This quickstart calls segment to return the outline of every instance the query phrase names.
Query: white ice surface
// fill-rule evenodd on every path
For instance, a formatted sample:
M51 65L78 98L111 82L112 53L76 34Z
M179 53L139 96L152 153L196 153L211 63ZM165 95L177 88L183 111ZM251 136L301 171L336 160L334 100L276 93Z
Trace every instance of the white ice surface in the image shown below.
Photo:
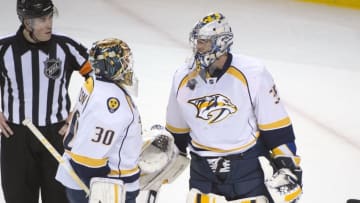
M55 31L69 35L78 40L88 47L94 41L107 37L118 37L126 41L133 49L137 74L140 80L138 103L142 115L143 123L145 128L154 123L164 123L166 105L172 74L191 52L187 44L188 34L195 21L212 11L221 11L227 16L235 34L234 53L241 53L257 57L263 60L274 77L283 100L292 119L297 137L298 152L302 157L304 192L301 203L340 203L349 198L360 198L360 169L360 138L359 134L360 122L360 91L360 11L299 2L290 0L224 0L220 1L198 0L154 0L150 1L142 0L127 1L123 0L54 0L60 13L54 22ZM159 196L159 203L184 203L188 185L188 173L184 174L172 184L163 186ZM19 24L15 10L15 1L0 0L0 35L6 35L15 32ZM77 93L82 78L75 74L70 88L72 99ZM4 202L2 196L0 194L0 202Z

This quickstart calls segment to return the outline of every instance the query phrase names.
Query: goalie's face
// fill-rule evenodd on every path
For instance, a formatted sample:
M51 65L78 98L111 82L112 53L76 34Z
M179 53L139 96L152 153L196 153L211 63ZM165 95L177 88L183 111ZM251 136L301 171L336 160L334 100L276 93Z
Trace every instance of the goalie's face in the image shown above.
M196 45L195 44L196 49L196 53L200 54L201 55L208 53L212 50L212 40L210 39L197 39L195 43Z

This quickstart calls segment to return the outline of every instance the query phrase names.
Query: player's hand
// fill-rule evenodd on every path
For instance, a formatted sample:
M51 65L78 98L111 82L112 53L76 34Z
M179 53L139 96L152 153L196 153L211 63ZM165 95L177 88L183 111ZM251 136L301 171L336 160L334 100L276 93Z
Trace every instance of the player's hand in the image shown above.
M0 112L0 129L1 135L3 135L8 138L12 135L13 135L13 133L12 129L8 126L7 121L7 120L3 114L4 113Z
M58 132L61 136L65 136L66 133L69 126L69 125L66 121L65 123L60 129Z
M69 124L71 120L72 116L72 112L70 112L68 117L65 122L65 123L60 129L58 132L61 136L65 136L66 133L69 126Z

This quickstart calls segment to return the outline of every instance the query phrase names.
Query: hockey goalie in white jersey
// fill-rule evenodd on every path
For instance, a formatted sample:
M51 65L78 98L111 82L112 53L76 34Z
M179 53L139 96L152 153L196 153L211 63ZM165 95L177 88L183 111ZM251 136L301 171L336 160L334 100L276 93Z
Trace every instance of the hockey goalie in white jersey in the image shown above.
M87 186L91 188L90 201L63 168L59 167L56 177L67 189L67 195L71 203L119 202L134 203L140 188L139 184L140 170L138 166L138 161L142 148L141 123L139 113L129 93L130 87L136 87L133 71L133 62L131 50L125 42L118 39L111 38L95 42L90 51L90 60L95 75L88 78L80 91L67 134L64 140L65 152L63 156Z
M241 55L232 54L229 49L233 43L233 34L225 16L220 13L211 13L197 22L190 34L190 42L193 49L194 57L184 66L178 69L174 76L167 109L166 127L174 136L176 145L182 153L186 154L189 147L191 157L190 170L190 190L187 201L191 203L224 202L288 203L297 201L302 193L300 159L296 154L295 138L290 119L281 101L273 79L262 63L255 59Z

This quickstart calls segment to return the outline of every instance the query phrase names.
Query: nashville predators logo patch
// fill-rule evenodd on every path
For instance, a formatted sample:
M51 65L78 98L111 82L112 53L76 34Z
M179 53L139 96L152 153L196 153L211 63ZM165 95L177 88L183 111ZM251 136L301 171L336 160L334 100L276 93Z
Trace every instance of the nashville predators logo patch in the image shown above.
M52 79L56 79L60 77L61 73L61 60L59 59L48 59L44 61L44 73L48 78Z
M214 123L219 122L225 119L230 115L236 112L237 111L237 107L233 104L232 103L230 99L224 96L219 94L214 94L216 95L205 96L200 98L189 100L188 103L193 104L197 109L197 117L207 121L210 124Z
M107 102L107 106L110 113L114 113L120 106L120 103L118 99L114 97L109 97L111 98L108 98Z

